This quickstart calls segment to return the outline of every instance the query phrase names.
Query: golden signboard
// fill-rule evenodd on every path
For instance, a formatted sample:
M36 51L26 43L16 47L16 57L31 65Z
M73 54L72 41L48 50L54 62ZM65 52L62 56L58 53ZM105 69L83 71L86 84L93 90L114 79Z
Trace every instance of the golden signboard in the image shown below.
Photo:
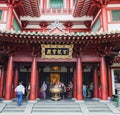
M48 59L53 58L58 58L56 59L60 58L64 59L67 58L71 59L72 58L73 46L74 45L52 45L48 44L48 45L43 44L41 45L42 51L42 57L40 58L50 58Z

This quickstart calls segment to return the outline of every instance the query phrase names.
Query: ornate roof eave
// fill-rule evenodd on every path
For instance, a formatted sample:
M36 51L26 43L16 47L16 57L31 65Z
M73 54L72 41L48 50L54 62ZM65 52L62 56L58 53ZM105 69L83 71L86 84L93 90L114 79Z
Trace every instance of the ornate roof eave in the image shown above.
M33 17L39 17L40 15L39 2L39 0L24 0L23 5L26 11L26 14Z
M95 17L100 10L100 7L103 5L108 5L106 4L111 3L109 2L113 0L76 0L74 7L73 14L74 17L81 17L85 15L87 16L91 16Z
M28 16L35 17L39 17L40 15L39 2L39 0L25 0L23 1L19 1L18 3L16 2L14 6L15 10L16 11L18 15L23 16Z
M76 17L81 17L85 15L87 15L88 10L91 4L91 0L76 0L75 3L73 12L73 16Z
M103 43L101 44L110 43L118 43L116 44L120 43L120 31L104 33L75 33L77 34L73 33L69 34L69 33L64 34L44 33L28 32L23 32L7 31L0 31L0 42L4 42L5 44L5 42L20 43L29 43L27 42L34 43L39 43L43 44L41 43L50 44L99 44Z

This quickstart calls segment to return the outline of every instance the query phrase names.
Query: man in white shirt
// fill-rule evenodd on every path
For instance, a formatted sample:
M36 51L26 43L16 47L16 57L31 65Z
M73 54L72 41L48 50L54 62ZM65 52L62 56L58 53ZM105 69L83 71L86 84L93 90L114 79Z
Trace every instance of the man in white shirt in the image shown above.
M22 99L23 95L25 92L25 88L22 84L22 82L18 83L20 84L15 88L15 91L17 95L18 106L21 106L22 104Z

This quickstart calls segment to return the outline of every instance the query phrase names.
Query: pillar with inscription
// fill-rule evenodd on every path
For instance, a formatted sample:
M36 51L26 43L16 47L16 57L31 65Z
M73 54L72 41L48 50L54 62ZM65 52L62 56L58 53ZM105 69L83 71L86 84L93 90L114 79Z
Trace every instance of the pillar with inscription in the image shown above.
M31 74L30 87L30 100L35 100L36 98L36 84L37 80L36 82L37 78L37 68L36 57L33 57L32 63Z
M82 65L81 58L78 58L77 60L76 73L77 74L76 77L76 84L77 92L76 97L78 101L83 99L82 94Z
M107 88L107 71L106 64L105 57L101 57L101 66L100 70L101 68L100 73L101 82L102 92L101 99L103 100L107 100L108 95Z
M5 95L5 100L10 100L11 98L11 91L12 87L13 73L13 56L10 56L8 61L8 65L7 68L8 66L7 70L6 83L6 84L5 90L6 88L5 92L6 90Z

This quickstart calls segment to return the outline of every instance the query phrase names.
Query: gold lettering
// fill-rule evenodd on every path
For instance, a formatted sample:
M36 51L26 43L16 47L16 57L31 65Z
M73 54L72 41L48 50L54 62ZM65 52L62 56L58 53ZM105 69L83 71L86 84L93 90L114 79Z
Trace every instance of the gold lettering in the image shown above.
M63 50L63 53L64 55L67 54L67 50Z
M55 49L53 49L53 54L55 55L57 50Z
M62 55L62 53L61 49L58 49L57 53L60 55L61 53Z
M47 55L51 55L51 50L49 48L47 51Z

